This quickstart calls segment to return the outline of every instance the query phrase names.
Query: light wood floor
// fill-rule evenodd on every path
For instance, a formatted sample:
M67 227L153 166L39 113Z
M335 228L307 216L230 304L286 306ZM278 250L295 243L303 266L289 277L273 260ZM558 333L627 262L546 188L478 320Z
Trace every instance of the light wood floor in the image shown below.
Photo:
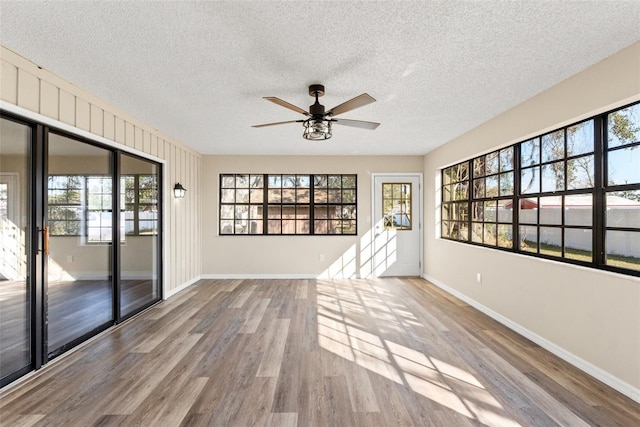
M0 395L0 425L5 426L206 426L448 426L640 426L640 405L586 375L527 340L421 279L337 280L204 280L101 336Z

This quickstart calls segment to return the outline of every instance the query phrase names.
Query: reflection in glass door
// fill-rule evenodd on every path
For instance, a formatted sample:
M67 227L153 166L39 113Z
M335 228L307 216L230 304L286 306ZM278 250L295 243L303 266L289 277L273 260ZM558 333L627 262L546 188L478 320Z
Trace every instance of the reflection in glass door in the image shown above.
M31 184L31 127L3 118L0 121L0 380L2 385L30 369L31 363L31 314L30 240L30 222L29 208L31 204L29 188Z
M112 324L114 319L113 304L112 243L114 239L113 220L113 152L54 133L48 133L47 216L49 234L49 246L46 294L47 310L47 351L52 356L64 351L84 338Z
M121 195L120 210L121 243L120 268L120 316L126 317L155 302L160 299L159 236L159 168L157 164L121 153L120 160L120 189Z

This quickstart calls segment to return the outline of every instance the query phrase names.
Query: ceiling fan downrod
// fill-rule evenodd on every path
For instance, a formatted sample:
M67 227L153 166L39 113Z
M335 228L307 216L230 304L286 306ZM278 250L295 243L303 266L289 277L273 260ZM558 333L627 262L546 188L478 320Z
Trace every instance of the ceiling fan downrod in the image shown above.
M310 115L317 119L321 119L324 118L325 112L325 107L320 103L318 98L324 95L325 89L323 85L318 84L314 84L309 86L309 96L315 96L315 103L309 107L309 111Z

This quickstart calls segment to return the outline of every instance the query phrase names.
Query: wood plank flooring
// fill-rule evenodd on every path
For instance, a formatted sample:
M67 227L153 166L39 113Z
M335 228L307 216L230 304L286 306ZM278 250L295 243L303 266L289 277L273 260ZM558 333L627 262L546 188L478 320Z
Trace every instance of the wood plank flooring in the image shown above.
M0 393L0 426L445 426L640 426L639 405L420 278L368 280L204 280L113 329L34 374L29 379Z

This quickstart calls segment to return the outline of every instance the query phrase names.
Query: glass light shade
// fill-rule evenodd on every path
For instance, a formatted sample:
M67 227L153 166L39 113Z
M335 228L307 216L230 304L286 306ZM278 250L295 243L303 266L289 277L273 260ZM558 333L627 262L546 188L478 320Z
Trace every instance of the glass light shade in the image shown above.
M173 189L175 198L184 198L186 193L186 189L179 183L176 183Z
M331 122L329 121L313 119L309 119L303 122L304 127L303 138L310 140L325 140L331 138L332 135L331 130Z

